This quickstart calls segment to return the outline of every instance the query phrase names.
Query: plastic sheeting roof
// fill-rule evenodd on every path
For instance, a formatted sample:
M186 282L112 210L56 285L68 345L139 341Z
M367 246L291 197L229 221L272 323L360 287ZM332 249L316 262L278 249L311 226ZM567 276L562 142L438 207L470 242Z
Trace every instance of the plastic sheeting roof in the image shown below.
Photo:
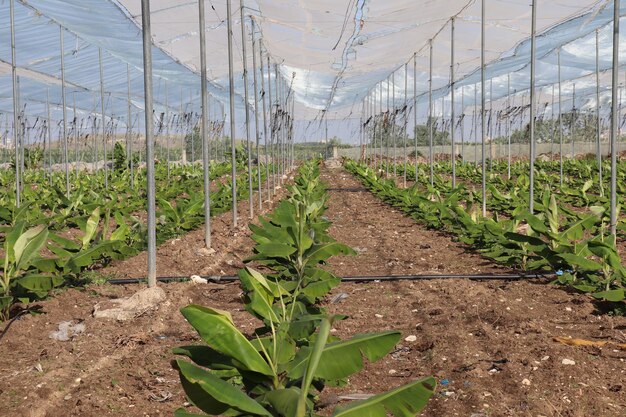
M255 34L274 61L280 63L280 74L293 87L297 104L296 117L302 119L319 118L326 110L328 117L345 118L360 112L362 102L377 84L396 70L394 90L397 105L418 94L420 118L427 110L425 94L428 88L428 43L433 38L435 99L449 95L450 49L450 19L455 15L457 102L472 105L480 57L480 0L349 0L342 2L327 0L245 0L245 12L255 23ZM59 119L60 76L59 24L67 29L64 52L69 107L75 96L78 108L90 112L99 111L98 47L103 49L107 114L124 120L126 116L127 67L130 73L132 103L136 111L143 106L140 0L15 0L17 60L20 76L20 97L29 114L44 115L45 94L49 91L51 102L56 104L53 117ZM537 78L539 85L551 85L557 81L556 52L560 50L563 80L578 79L595 71L595 31L599 29L601 70L610 69L612 1L568 0L538 0L538 55ZM198 110L199 69L198 5L196 0L151 0L156 110L167 101L173 111L191 106ZM530 4L528 0L486 0L486 43L490 91L494 100L506 96L509 76L512 92L528 89L529 67ZM206 0L207 59L210 79L209 91L216 100L227 103L226 9L224 1ZM11 97L9 18L9 0L0 0L0 112L12 112ZM233 0L236 85L240 110L243 104L241 37L238 0ZM413 91L412 53L417 53L417 91ZM408 91L405 98L403 64L408 61ZM252 67L252 49L248 39L248 69ZM214 117L221 118L222 106L214 105ZM626 32L622 31L622 51L626 46ZM248 34L253 29L247 18ZM581 86L581 99L587 96ZM626 4L621 14L626 15Z

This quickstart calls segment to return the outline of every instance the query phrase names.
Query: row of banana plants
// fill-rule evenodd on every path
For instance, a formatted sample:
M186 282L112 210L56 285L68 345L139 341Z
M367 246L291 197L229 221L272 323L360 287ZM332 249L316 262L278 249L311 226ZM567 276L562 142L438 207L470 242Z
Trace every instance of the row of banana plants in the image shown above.
M249 338L238 330L228 312L192 304L181 309L182 314L198 333L204 344L177 348L173 352L185 358L173 360L172 365L179 373L183 388L190 402L205 414L198 414L181 407L174 413L178 417L209 415L282 417L310 417L318 415L321 393L325 386L344 386L349 376L363 369L364 358L373 363L385 356L399 341L401 332L391 331L356 335L345 341L331 334L333 323L348 318L342 315L331 315L321 304L330 290L340 283L340 278L324 267L330 256L355 254L352 249L334 240L328 233L331 222L324 216L327 195L316 163L310 162L301 167L288 199L282 201L268 217L259 219L259 225L250 225L255 243L254 254L247 260L261 267L264 273L250 267L240 270L239 275L246 311L260 321L261 325ZM425 407L435 388L436 381L430 376L364 400L337 407L332 415L336 417L384 417L388 415L399 417L415 416Z
M548 187L554 192L558 194L558 201L577 207L586 207L590 205L606 204L609 200L607 192L610 188L610 176L605 174L601 187L595 161L579 160L568 160L564 162L562 183L559 169L560 165L558 161L537 161L535 167L535 187ZM487 183L500 190L509 190L520 188L527 190L529 186L529 165L527 161L518 161L511 164L510 179L508 175L508 162L495 159L487 171ZM459 163L456 167L456 175L458 179L470 184L482 184L482 170L480 166L472 163ZM430 165L424 164L418 164L417 171L414 165L407 164L407 178L427 182L430 178ZM451 162L434 162L433 169L435 176L448 179L449 183L452 171ZM618 196L626 196L626 164L619 163L617 173ZM383 164L383 169L403 174L405 165L400 163L394 168L392 164L388 167ZM610 173L610 167L605 163L605 173Z
M63 285L80 283L80 276L85 270L99 268L116 259L123 259L137 254L146 249L147 228L144 222L133 210L134 206L143 207L145 199L125 201L108 199L100 205L92 202L88 203L77 193L60 213L42 217L32 215L35 210L31 204L26 204L11 213L11 224L0 226L0 235L3 246L3 261L0 265L2 269L0 277L0 320L9 318L11 305L16 301L27 302L45 297L52 289ZM157 244L203 225L204 219L204 205L201 180L193 184L183 181L179 184L190 188L180 188L175 192L158 193L157 224ZM217 190L211 193L211 212L213 216L232 209L232 183L229 177L218 185ZM248 197L248 187L237 187L237 201ZM63 217L64 226L72 227L73 231L60 229L54 220ZM237 181L247 182L245 171ZM214 175L219 174L223 168L216 168ZM165 197L178 196L173 202ZM40 204L39 210L44 211Z
M615 238L607 232L607 217L606 208L602 206L590 206L585 214L576 213L559 206L554 193L548 188L540 190L535 207L535 214L530 213L524 196L506 195L506 204L499 202L497 207L490 205L493 210L490 215L483 217L480 212L479 198L462 184L455 188L434 186L416 184L409 188L399 188L394 180L379 177L371 168L352 161L345 161L346 168L360 179L367 188L384 201L400 209L419 222L431 228L448 232L486 257L510 267L528 271L544 271L555 272L558 277L557 282L568 285L599 298L618 303L615 308L624 309L626 273L617 251Z
M602 221L608 221L610 202L608 197L592 194L588 192L592 186L592 180L587 180L577 189L566 186L558 186L558 177L545 177L546 184L538 183L535 188L536 206L545 206L550 197L554 197L560 209L560 214L564 222L576 222L580 217L580 208L602 214ZM491 212L511 216L514 210L520 207L528 207L529 195L529 178L527 173L524 171L519 173L517 177L506 179L496 174L491 175L487 181L487 209ZM425 166L418 165L417 174L414 166L406 166L407 179L418 181L420 189L431 193L450 194L453 190L452 183L449 177L435 173L432 186L429 177L424 177ZM462 200L477 206L482 204L482 192L479 185L472 181L465 180L462 173L459 177L458 192L463 193ZM626 223L623 219L618 221L617 229L620 235L626 233ZM405 171L404 165L395 167L398 175L403 175ZM477 173L477 167L465 167L465 172Z

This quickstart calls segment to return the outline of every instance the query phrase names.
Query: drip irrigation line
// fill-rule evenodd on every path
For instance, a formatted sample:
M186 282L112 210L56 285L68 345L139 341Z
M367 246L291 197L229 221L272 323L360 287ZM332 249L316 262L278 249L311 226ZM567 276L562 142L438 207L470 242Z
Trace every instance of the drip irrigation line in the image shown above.
M529 273L505 274L440 274L395 275L383 276L347 276L341 278L342 282L371 282L378 281L382 282L393 281L421 281L441 279L465 279L481 281L488 280L517 281L555 277L555 273L535 272L527 272ZM240 281L238 276L226 276L213 275L209 276L199 277L213 283ZM146 282L146 278L131 278L127 279L116 279L107 281L109 284L122 285L142 283ZM173 282L184 282L192 279L188 276L166 276L162 277L157 277L157 281L162 283Z

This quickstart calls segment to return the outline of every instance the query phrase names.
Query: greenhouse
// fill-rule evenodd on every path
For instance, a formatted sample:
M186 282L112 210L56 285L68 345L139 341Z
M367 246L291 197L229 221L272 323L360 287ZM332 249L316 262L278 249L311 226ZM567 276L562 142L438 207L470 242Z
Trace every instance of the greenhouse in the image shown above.
M626 35L620 29L626 6L618 0L347 0L343 2L323 0L0 0L0 378L0 416L85 416L407 417L412 416L626 416L626 219L621 210L626 191Z

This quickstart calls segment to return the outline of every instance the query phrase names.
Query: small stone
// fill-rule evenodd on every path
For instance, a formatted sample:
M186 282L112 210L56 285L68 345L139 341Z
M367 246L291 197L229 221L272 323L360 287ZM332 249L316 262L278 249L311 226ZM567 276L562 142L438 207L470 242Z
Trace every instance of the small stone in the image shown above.
M397 372L398 371L394 369L390 369L388 372L389 375L395 375Z
M82 383L82 379L81 378L77 378L74 380L75 384L79 384Z
M196 250L196 254L200 256L208 256L212 255L216 253L215 249L211 248L200 248Z
M444 395L449 397L454 396L455 392L450 391L446 391L445 393L444 391Z
M65 401L66 399L66 401L71 399L72 397L72 395L71 394L67 394L64 398Z
M562 362L563 365L574 365L576 364L574 360L569 359L565 358L567 359L563 359Z
M547 355L543 357L542 356L541 361L546 361L550 359L550 356L547 356Z
M379 314L375 314L375 317L378 318L383 318L383 315Z
M200 277L201 276L196 275L192 275L190 278L190 281L195 284L207 284L208 282L208 280Z
M572 308L571 307L567 307L564 309L568 312L572 312Z
M411 335L407 336L404 340L408 342L413 342L417 341L417 337L414 335Z
M531 381L528 379L523 379L522 381L522 385L529 386L531 385Z

